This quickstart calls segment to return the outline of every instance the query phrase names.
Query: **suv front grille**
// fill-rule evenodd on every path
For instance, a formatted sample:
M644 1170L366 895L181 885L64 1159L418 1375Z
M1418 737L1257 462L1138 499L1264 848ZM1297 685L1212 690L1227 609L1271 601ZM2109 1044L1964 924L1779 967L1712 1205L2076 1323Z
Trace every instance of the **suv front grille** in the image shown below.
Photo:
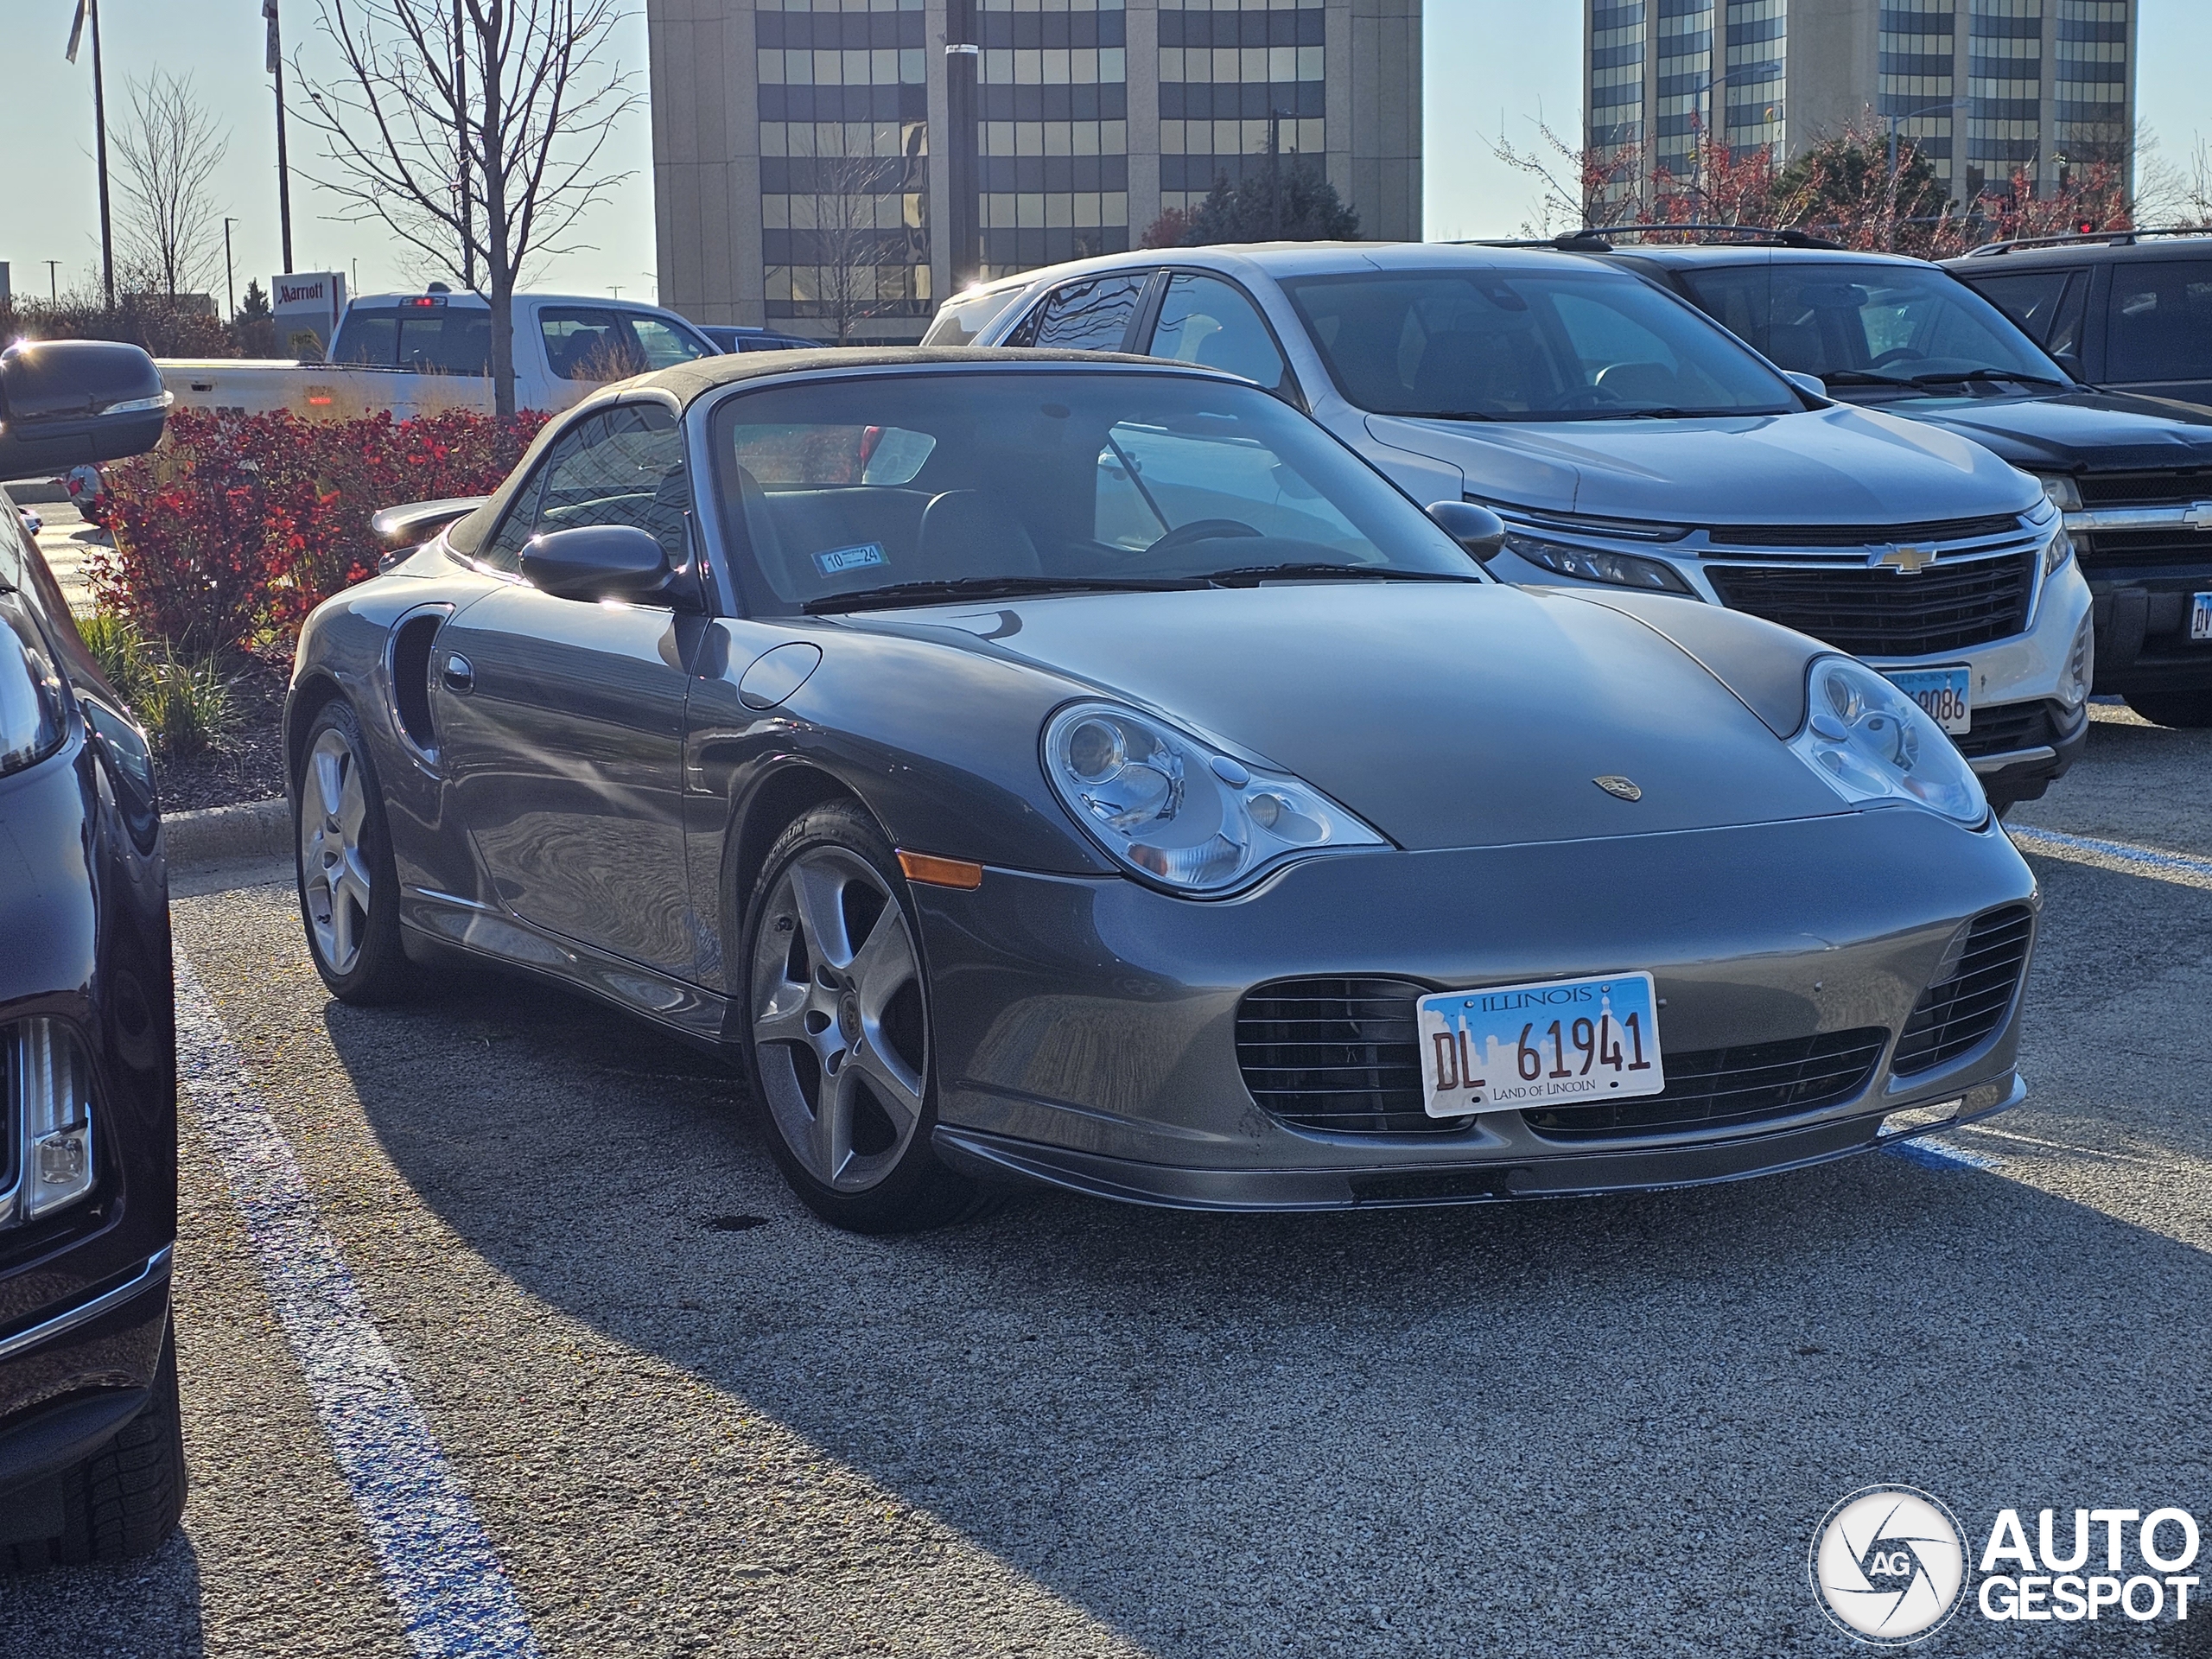
M1707 539L1714 546L1769 548L1865 548L1892 545L2015 537L2022 532L2020 520L2014 515L1998 516L1891 526L1836 524L1783 525L1726 525L1708 528Z
M1524 1110L1522 1116L1530 1129L1548 1141L1586 1141L1752 1124L1842 1103L1865 1090L1889 1039L1886 1027L1870 1027L1806 1038L1663 1056L1668 1086L1658 1095L1589 1105Z
M2056 728L2049 702L2028 702L1972 709L1970 731L1953 737L1954 743L1968 760L2043 746L2056 746Z
M2107 474L2081 477L2076 480L2085 508L2189 505L2202 499L2212 499L2212 471L2171 470L2152 472Z
M1985 914L1972 925L1963 952L1952 976L1928 988L1917 1001L1900 1038L1891 1070L1897 1076L1923 1072L1969 1052L1999 1028L2012 1004L2027 962L2033 928L2032 912L2024 906L2014 906Z
M1916 657L1959 652L2024 632L2033 594L2037 554L2027 553L2010 556L1944 562L1910 575L1892 569L1825 566L1796 569L1771 567L1711 566L1706 571L1725 604L1804 632L1849 654L1865 657Z

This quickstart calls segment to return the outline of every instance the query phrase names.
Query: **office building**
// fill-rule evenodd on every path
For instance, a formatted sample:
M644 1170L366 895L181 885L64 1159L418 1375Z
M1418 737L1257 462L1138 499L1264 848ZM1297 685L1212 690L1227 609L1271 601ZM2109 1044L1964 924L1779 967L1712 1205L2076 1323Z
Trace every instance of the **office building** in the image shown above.
M1720 133L1738 153L1764 144L1783 161L1855 123L1889 125L1910 137L1961 200L2023 170L2046 189L2066 166L2094 161L2128 164L2134 120L2135 0L1586 0L1586 143L1598 150L1637 146L1652 168L1684 177L1697 132Z
M985 277L1138 245L1162 213L1199 202L1218 176L1243 179L1272 166L1319 166L1375 239L1421 236L1421 0L647 0L660 302L701 321L762 325L827 338L913 340L954 281L955 111L963 101L946 45L974 43L975 244Z

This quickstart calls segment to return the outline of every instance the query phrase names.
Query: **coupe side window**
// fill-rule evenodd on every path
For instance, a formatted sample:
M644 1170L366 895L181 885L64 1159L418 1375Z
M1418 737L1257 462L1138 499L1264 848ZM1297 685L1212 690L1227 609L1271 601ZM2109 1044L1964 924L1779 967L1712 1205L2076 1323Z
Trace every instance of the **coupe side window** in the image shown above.
M1121 351L1150 276L1148 272L1113 275L1067 284L1055 290L1014 332L1008 345L1065 350Z
M499 531L482 550L481 560L504 571L518 571L521 550L532 536L583 525L627 524L645 530L659 541L673 569L684 570L692 558L688 525L692 499L680 427L671 413L658 404L623 404L591 416L560 439L518 494Z
M1241 376L1281 395L1293 385L1289 368L1254 302L1230 283L1209 276L1179 272L1171 278L1148 354L1221 369Z

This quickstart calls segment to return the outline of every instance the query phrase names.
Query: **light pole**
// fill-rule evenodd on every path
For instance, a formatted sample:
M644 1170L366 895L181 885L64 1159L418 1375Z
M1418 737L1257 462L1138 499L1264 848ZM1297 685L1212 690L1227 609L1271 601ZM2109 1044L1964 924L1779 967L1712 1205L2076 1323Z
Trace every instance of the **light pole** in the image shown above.
M49 265L50 301L58 305L58 260L48 259L44 262Z
M1907 111L1887 115L1886 215L1888 221L1886 238L1891 251L1895 249L1897 207L1896 199L1899 168L1898 133L1899 124L1922 116L1955 110L1964 99L1955 99L1926 105Z
M227 319L235 319L237 310L234 282L231 228L238 220L226 215L223 219L226 252L226 301L228 307Z

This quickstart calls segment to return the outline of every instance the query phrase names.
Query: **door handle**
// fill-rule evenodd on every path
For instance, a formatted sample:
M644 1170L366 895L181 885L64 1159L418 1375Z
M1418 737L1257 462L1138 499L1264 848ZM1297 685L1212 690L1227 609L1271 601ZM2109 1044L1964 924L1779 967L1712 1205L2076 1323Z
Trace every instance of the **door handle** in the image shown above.
M467 693L473 690L474 683L473 666L467 658L458 653L448 653L442 672L442 681L447 689L456 693Z

